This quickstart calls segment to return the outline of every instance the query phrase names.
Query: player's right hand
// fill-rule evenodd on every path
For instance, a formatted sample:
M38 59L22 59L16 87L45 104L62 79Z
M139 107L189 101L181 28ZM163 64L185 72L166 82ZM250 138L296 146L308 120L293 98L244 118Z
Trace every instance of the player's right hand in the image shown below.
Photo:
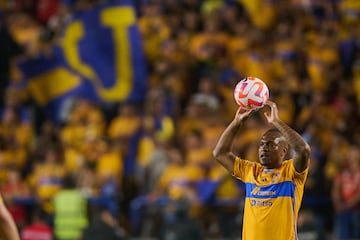
M256 109L249 109L247 110L243 108L238 108L238 109L235 115L234 121L236 122L240 122L244 121L247 117L249 117L252 112L256 111Z

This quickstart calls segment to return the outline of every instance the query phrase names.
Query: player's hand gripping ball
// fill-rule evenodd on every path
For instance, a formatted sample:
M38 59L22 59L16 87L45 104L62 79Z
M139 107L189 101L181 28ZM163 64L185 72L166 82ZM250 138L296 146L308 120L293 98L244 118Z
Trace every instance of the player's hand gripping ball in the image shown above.
M267 102L269 98L269 90L267 86L261 79L254 77L246 77L238 82L234 90L234 97L236 102L239 106L241 108L249 110L250 109L258 109L263 107Z

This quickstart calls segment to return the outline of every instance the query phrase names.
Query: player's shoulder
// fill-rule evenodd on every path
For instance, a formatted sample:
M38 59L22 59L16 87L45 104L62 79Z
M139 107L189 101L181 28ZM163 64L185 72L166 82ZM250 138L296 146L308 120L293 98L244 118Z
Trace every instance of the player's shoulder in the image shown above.
M289 173L296 172L294 165L294 160L292 159L286 159L288 160L284 160L280 168L281 170Z
M287 177L293 180L299 179L302 182L307 179L306 178L308 173L308 166L304 171L300 172L297 172L294 165L294 160L292 159L288 159L290 160L285 160L282 165L282 167L281 167L285 175L286 173Z
M291 159L287 159L283 161L281 167L281 168L285 168L290 166L294 164L293 161L295 160Z
M261 166L261 164L255 161L250 160L241 158L237 156L235 159L235 162L241 163L243 165L250 166L254 167Z

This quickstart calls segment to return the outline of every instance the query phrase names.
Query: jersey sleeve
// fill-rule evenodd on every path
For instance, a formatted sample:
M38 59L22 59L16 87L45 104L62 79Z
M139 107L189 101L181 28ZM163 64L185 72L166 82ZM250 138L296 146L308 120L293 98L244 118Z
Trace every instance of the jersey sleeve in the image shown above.
M246 182L248 176L251 176L253 171L252 170L254 167L255 163L252 162L247 160L241 159L238 157L236 157L234 164L233 176L244 182Z
M292 180L297 184L304 185L308 175L309 167L308 165L307 168L301 172L297 172L294 165L293 160L288 160L291 161L291 164L288 165L290 165L289 168L290 171L292 176Z

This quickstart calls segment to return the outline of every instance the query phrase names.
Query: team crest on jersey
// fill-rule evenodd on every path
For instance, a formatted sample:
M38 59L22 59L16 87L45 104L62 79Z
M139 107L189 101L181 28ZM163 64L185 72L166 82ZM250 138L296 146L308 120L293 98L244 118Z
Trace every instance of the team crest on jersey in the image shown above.
M280 178L280 173L278 172L276 172L272 174L272 183L275 183L279 182Z

